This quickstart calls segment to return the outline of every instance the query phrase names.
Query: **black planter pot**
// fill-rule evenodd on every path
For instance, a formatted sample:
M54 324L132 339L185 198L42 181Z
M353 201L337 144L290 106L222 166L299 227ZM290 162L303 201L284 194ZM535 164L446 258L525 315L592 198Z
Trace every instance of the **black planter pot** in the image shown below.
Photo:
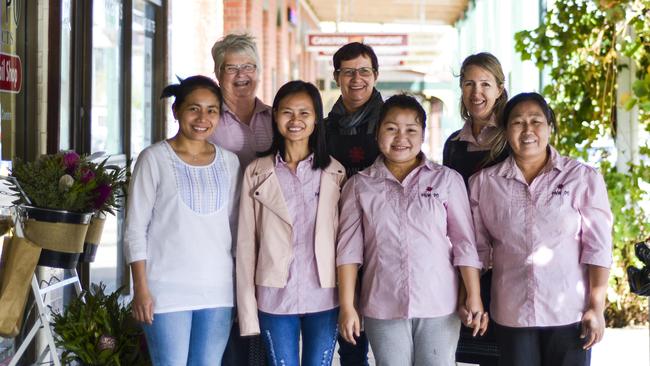
M92 213L78 213L60 210L56 210L27 206L20 206L27 219L33 219L39 221L54 223L81 224L88 224L92 216ZM38 265L56 268L69 269L75 268L79 259L81 253L71 253L42 249L41 254L39 258Z
M97 244L88 243L84 243L84 250L80 255L78 260L81 262L91 263L94 262L98 246Z

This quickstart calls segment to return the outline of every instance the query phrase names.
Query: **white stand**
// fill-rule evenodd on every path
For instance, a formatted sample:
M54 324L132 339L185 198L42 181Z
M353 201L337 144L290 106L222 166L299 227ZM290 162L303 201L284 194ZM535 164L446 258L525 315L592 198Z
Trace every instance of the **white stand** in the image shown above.
M60 358L55 345L54 336L50 320L50 312L47 306L50 302L46 294L69 285L74 285L77 296L81 296L82 290L78 274L76 269L71 269L72 277L68 278L41 288L38 282L36 274L33 274L31 284L32 293L34 297L38 312L38 315L35 323L12 358L8 366L16 366L27 349L29 345L35 338L39 329L42 329L47 345L37 358L36 364L42 364L49 352L52 361L55 366L61 366ZM16 215L14 228L17 236L24 237L20 220L20 215Z
M17 365L28 346L34 339L39 329L42 329L47 344L45 348L38 357L36 364L42 363L49 352L54 366L61 366L60 359L54 341L54 334L51 327L50 316L49 311L46 305L50 303L47 299L47 294L55 290L73 284L78 296L80 295L82 290L76 269L72 269L72 277L42 288L39 286L36 274L33 275L31 286L38 312L37 320L29 332L16 352L8 366L13 366Z

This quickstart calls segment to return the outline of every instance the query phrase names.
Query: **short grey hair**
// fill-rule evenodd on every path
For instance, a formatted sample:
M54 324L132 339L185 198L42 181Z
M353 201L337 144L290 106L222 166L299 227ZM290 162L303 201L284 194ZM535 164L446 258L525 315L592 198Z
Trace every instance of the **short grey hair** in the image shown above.
M214 71L218 79L221 68L227 52L243 53L254 59L257 66L258 75L260 73L261 69L260 61L254 37L246 33L239 34L233 33L225 36L216 42L213 46L211 51L214 62Z

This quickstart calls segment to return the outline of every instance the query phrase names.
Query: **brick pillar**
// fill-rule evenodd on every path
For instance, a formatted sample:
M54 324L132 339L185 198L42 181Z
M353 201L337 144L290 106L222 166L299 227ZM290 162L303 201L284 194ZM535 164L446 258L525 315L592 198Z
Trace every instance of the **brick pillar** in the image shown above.
M277 11L279 12L281 21L277 31L277 58L276 56L277 64L277 69L276 73L277 77L277 86L278 88L289 80L289 61L290 57L288 43L289 42L287 18L287 7L286 0L277 0Z
M224 34L235 32L240 32L246 30L247 26L247 0L223 0L224 17Z
M276 46L277 30L276 22L277 12L277 4L276 0L268 0L268 10L263 12L263 22L262 44L258 46L263 50L263 67L262 82L260 87L262 90L263 99L268 105L272 104L274 94L278 87L275 82L277 73L277 50Z

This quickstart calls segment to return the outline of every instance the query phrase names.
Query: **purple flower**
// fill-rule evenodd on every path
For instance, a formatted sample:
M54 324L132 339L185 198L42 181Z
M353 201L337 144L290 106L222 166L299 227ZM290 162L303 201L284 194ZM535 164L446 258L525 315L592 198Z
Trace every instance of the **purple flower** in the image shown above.
M95 209L100 209L105 203L112 192L112 188L108 184L104 183L99 185L98 186L95 190L97 196L96 196L94 204L95 204Z
M87 167L83 167L81 170L80 175L80 182L84 184L85 184L89 182L93 179L95 178L95 174L91 169Z
M63 162L65 169L66 173L71 174L73 174L76 169L77 169L80 159L80 157L76 152L72 151L68 151L63 154Z

